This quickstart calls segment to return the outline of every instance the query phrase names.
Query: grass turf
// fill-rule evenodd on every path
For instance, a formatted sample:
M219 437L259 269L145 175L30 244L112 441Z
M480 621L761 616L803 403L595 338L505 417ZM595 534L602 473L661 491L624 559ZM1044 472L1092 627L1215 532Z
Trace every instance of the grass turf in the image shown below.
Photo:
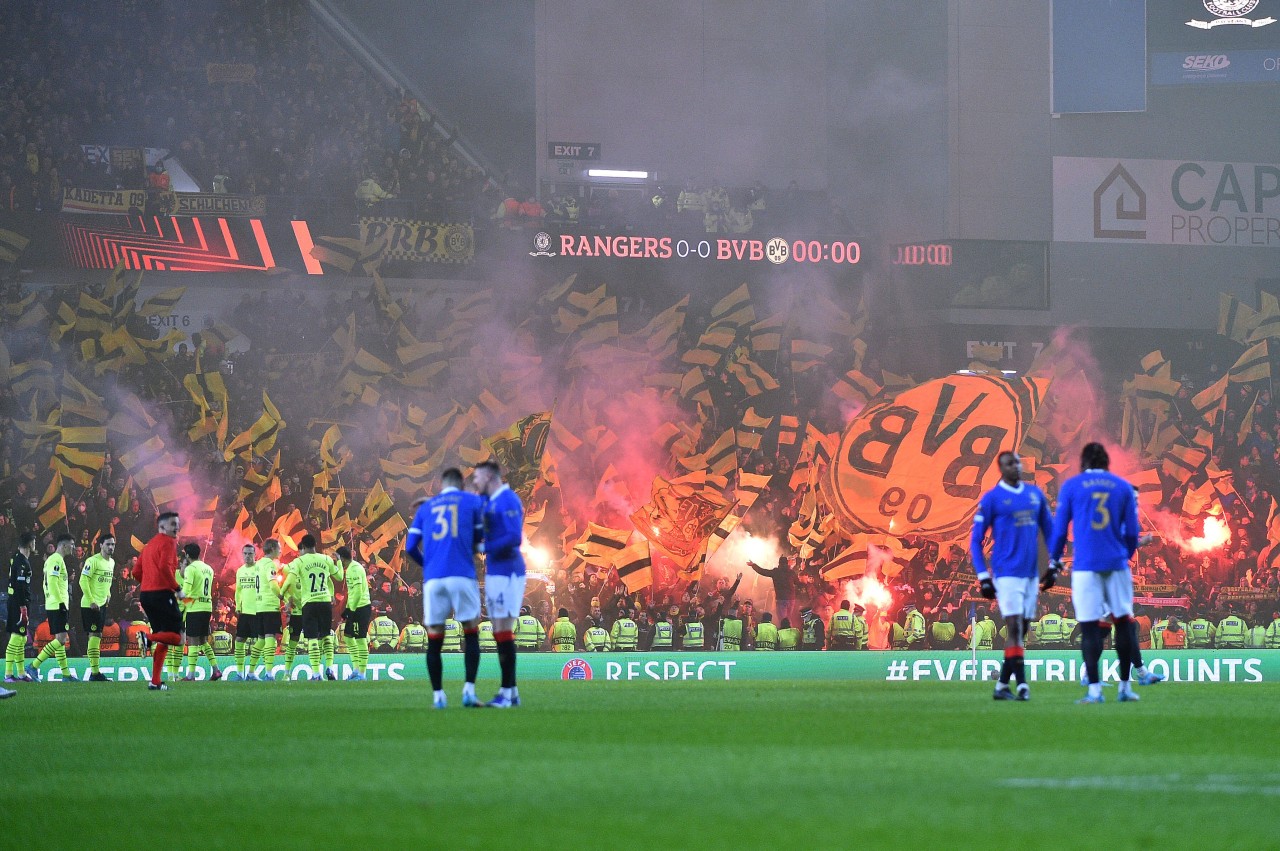
M1280 730L1273 721L1280 685L1165 684L1141 690L1142 702L1096 706L1075 706L1080 687L1036 684L1031 703L994 703L989 684L828 682L574 683L547 681L522 685L523 708L507 711L462 709L455 683L448 711L432 711L426 682L179 684L169 693L150 693L140 684L31 684L0 705L0 739L7 768L1 789L3 847L51 847L91 841L97 847L328 848L407 844L472 847L522 846L716 848L853 846L1042 848L1091 844L1126 847L1269 847L1275 840Z

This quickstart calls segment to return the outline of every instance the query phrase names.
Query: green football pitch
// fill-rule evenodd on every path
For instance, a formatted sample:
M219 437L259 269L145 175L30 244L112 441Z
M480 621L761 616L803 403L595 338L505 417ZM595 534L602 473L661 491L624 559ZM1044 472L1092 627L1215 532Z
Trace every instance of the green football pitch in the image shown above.
M1275 847L1280 785L1279 685L1164 684L1141 690L1141 703L1117 704L1075 706L1082 689L1064 684L1037 684L1031 703L994 703L988 684L826 682L570 683L543 680L522 686L523 707L511 711L463 709L454 683L446 711L430 710L425 682L180 684L168 693L151 693L138 684L34 683L0 704L0 739L4 754L2 847L350 848L361 847L685 848L948 847Z

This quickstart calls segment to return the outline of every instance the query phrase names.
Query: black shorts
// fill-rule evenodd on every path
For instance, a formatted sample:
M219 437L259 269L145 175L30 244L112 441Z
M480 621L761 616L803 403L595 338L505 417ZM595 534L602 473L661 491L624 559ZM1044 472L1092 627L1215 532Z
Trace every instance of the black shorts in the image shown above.
M251 640L259 637L259 631L260 621L257 614L239 613L238 612L235 639Z
M349 612L344 629L344 635L350 638L363 638L367 636L372 617L372 605L366 605Z
M8 634L27 635L27 625L21 622L21 606L17 604L13 598L9 598L7 607L6 618L6 630Z
M304 634L307 639L321 639L329 635L332 624L332 608L331 603L324 601L304 603L302 611L302 617Z
M259 630L258 637L263 637L279 635L282 633L282 621L279 611L269 611L258 613L259 625Z
M90 637L97 636L101 636L105 623L105 618L102 608L95 610L91 608L82 607L81 612L82 627Z
M175 593L171 591L145 591L140 593L139 600L150 624L152 636L159 632L169 632L180 633L182 629L182 616Z
M200 611L198 612L187 612L185 615L185 631L189 638L206 638L210 633L211 612L207 611Z
M290 612L288 620L288 631L290 640L296 641L303 638L303 617L301 612Z
M54 610L46 610L46 619L48 623L50 635L55 636L61 633L67 632L67 611L65 607Z

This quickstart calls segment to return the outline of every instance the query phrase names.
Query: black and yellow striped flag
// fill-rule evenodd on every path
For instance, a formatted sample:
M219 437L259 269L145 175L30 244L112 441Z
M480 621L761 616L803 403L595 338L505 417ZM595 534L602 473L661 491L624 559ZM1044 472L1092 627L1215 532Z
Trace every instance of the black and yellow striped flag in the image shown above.
M353 453L345 440L340 427L336 423L327 429L322 438L320 448L320 455L323 468L330 472L335 472L341 469L352 457Z
M655 316L638 335L653 358L664 358L673 355L677 349L678 339L686 318L690 299L687 294L679 302Z
M144 317L163 316L168 316L178 304L185 292L186 287L177 287L164 290L148 299L137 310L137 314Z
M216 321L199 333L204 341L218 343L224 348L233 340L243 336L239 331L222 321Z
M601 566L611 566L617 557L624 549L633 531L629 529L615 529L588 521L588 527L573 544L572 551L588 563Z
M0 229L0 263L8 264L17 262L22 253L30 242L28 238L16 232L5 229Z
M682 361L687 364L694 364L714 368L720 364L730 353L735 342L737 334L734 328L726 326L712 327L701 335L697 344L682 355Z
M698 366L694 366L686 373L681 381L679 393L681 397L693 402L708 406L712 404L709 385L704 370Z
M389 244L389 235L369 245L359 239L320 236L315 239L311 254L318 261L335 267L350 274L358 267L363 274L368 275L378 268L386 256Z
M255 423L246 431L239 435L230 442L223 454L224 460L229 461L238 454L249 457L265 455L275 445L279 432L287 425L264 389L263 394L263 412Z
M716 303L712 308L708 328L713 328L719 326L731 326L735 328L745 325L755 324L756 319L748 286L744 283Z
M69 479L82 487L89 487L104 463L104 452L86 451L59 443L56 447L50 461L50 467L63 477Z
M1271 378L1271 366L1268 340L1263 340L1245 351L1228 371L1229 381L1233 383L1247 383Z
M37 505L36 513L37 519L43 529L50 530L55 524L66 519L66 504L61 475L55 471L49 484Z
M652 568L651 545L648 538L640 536L636 541L627 546L616 555L612 565L616 570L620 581L625 585L628 593L635 593L651 586L653 582Z
M727 368L729 373L735 377L748 396L756 396L779 388L779 383L771 374L744 353L728 362Z
M52 363L40 359L14 365L10 371L10 390L15 398L24 399L28 394L40 391L51 398L55 393Z
M385 376L393 373L393 367L361 347L352 362L347 366L339 380L338 387L348 402L360 397L366 385L375 385Z
M398 535L406 531L407 526L403 519L397 512L393 501L379 479L368 493L356 520L356 524L373 539L372 550L377 552Z

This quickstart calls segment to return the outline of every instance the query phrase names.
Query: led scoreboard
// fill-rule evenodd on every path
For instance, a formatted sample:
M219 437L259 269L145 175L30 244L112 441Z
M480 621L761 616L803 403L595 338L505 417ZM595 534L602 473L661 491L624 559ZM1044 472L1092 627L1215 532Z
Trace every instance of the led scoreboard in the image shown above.
M980 308L1047 309L1049 305L1049 275L1048 242L1039 241L977 240L963 239L908 243L891 246L888 260L894 287L907 296L914 306L925 309Z

